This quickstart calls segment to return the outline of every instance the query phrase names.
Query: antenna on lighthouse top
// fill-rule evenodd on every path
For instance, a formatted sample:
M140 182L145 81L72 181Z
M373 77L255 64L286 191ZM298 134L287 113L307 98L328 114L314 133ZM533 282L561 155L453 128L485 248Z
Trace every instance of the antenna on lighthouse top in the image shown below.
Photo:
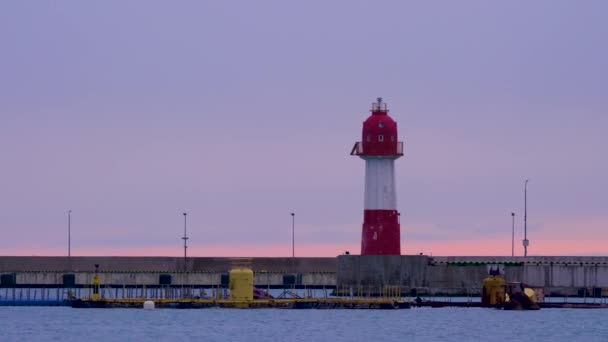
M383 100L382 97L378 97L376 102L372 104L372 112L388 112L386 103L383 103L382 100Z

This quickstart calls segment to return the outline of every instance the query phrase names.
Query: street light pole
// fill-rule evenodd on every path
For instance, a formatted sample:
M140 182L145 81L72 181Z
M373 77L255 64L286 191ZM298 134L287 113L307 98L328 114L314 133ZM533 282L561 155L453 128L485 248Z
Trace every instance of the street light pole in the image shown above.
M295 213L292 212L291 214L292 218L292 258L295 258Z
M525 179L524 198L524 238L523 242L524 252L524 257L528 256L527 255L527 248L529 244L529 240L527 238L527 185L529 180Z
M515 217L515 213L513 212L511 213L512 217L512 257L514 257L514 233Z
M68 257L71 257L71 212L73 211L69 210L68 213Z
M187 232L187 213L185 212L183 213L184 219L184 237L182 238L184 241L184 272L186 272L187 262L187 239L188 241Z

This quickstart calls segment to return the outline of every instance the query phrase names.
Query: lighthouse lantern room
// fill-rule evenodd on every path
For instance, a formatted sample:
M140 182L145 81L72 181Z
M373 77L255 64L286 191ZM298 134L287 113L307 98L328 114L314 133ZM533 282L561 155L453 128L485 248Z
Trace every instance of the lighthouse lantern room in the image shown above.
M403 142L398 141L397 123L389 116L386 103L382 102L382 98L378 98L376 103L372 104L371 115L363 122L362 137L361 142L356 142L351 151L351 155L360 156L365 162L364 218L362 232L361 255L400 255L400 221L397 209L395 175L394 161L403 155Z

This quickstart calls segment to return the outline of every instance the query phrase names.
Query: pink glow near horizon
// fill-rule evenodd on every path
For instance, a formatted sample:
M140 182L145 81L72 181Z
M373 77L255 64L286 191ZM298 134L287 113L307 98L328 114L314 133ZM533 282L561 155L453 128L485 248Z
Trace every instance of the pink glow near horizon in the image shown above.
M528 236L530 240L529 255L606 255L606 247L602 240L597 238L608 227L608 223L600 218L564 218L553 220L548 220L531 228ZM466 238L458 237L460 231L453 231L446 236L424 235L436 231L432 224L409 223L402 226L402 255L420 254L439 256L511 256L511 233L509 225L501 234L493 233L475 238ZM243 240L231 242L222 241L212 244L200 244L191 239L187 255L195 257L291 257L291 240L281 243L274 241L262 241L256 240L246 244ZM105 247L103 242L89 243L72 242L72 256L183 256L183 248L181 244L150 244L146 246L138 245ZM326 242L296 241L296 257L333 257L348 251L352 254L360 254L359 238L360 232L354 224L336 227L349 242ZM58 248L38 243L31 243L12 246L1 250L0 255L45 256L66 256L66 247ZM521 243L523 236L522 227L518 224L515 237L515 256L523 256L523 249ZM299 230L309 239L319 231L328 228L323 226L303 225Z
M439 256L511 256L511 242L505 238L502 242L494 239L465 240L413 241L402 241L402 255L412 255L422 253L426 255ZM262 244L258 243L254 245L193 245L188 247L188 256L197 257L291 257L291 246L275 244ZM605 243L592 239L588 240L549 240L533 241L529 249L529 256L540 255L605 255ZM77 247L72 249L72 256L173 256L178 257L183 256L183 249L175 245L156 245L147 247L106 247L92 246L88 248ZM305 245L296 245L296 257L333 257L348 251L352 254L359 254L361 247L357 244L307 244ZM33 256L66 256L66 249L58 249L30 246L30 248L11 248L2 250L2 255ZM521 241L515 240L515 256L522 256Z

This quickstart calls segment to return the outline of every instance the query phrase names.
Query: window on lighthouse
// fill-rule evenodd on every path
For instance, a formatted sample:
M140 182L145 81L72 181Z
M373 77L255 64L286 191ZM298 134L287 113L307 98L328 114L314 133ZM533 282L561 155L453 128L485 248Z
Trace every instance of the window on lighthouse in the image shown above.
M391 135L391 142L394 142L395 140L395 139L394 135Z
M383 122L379 122L379 128L383 128L384 127L384 123Z
M378 135L378 140L379 142L383 142L384 140L384 139L383 135Z
M371 141L371 137L369 133L366 138L367 142L370 142Z

